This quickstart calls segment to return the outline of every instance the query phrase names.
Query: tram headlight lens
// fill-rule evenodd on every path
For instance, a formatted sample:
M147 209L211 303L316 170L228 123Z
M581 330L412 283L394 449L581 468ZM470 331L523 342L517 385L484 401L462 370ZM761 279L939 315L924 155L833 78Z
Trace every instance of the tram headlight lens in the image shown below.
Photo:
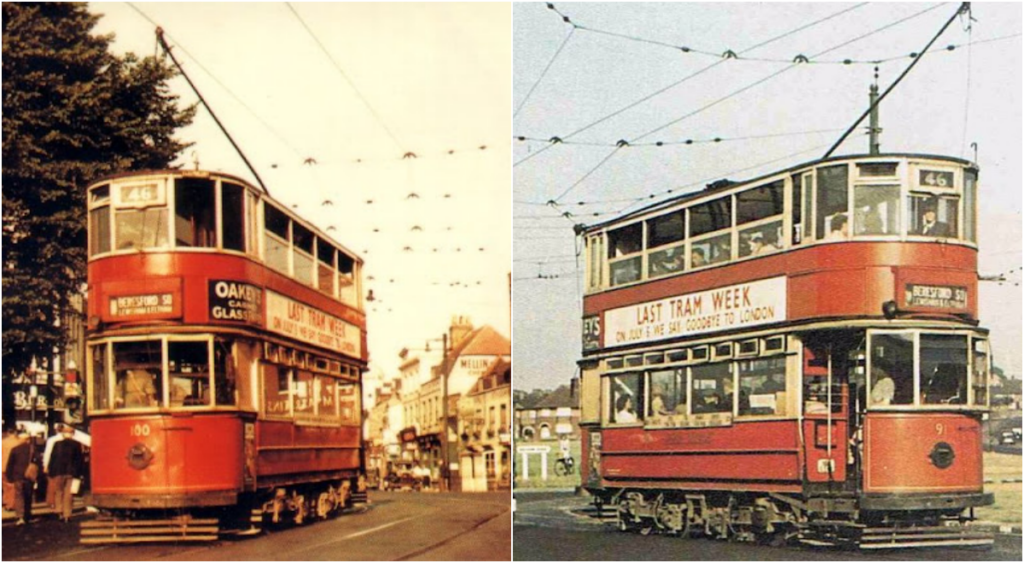
M882 303L882 312L885 318L889 320L894 319L897 315L898 311L897 304L894 300L890 300Z

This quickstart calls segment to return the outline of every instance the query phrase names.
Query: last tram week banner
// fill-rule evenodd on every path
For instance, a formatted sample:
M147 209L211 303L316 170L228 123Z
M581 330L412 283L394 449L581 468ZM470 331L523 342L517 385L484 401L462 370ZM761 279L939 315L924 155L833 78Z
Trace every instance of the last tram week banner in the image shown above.
M602 332L603 347L613 347L767 324L786 320L786 277L777 277L763 280L718 288L609 310L604 313L604 324Z

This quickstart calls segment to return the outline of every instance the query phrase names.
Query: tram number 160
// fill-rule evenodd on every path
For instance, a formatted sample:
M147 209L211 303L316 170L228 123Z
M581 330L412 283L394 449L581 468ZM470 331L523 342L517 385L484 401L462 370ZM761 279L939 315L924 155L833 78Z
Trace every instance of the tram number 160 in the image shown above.
M149 424L136 423L130 427L130 435L134 437L142 437L150 435L151 431Z

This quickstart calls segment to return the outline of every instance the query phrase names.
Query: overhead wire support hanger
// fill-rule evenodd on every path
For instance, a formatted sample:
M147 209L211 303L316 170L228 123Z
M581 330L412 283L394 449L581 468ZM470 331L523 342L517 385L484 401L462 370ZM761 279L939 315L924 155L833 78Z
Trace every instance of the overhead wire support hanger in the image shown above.
M861 123L865 118L869 116L882 101L907 75L914 66L920 61L923 56L954 21L959 16L964 13L970 13L970 2L963 2L956 11L929 42L921 52L890 86L877 98L843 134L822 157L824 159L830 157L833 153Z
M171 60L197 96L210 115L247 166L265 193L270 196L270 192L253 166L202 95L173 54L171 49L165 41L163 29L158 26L155 31L157 40L164 52Z

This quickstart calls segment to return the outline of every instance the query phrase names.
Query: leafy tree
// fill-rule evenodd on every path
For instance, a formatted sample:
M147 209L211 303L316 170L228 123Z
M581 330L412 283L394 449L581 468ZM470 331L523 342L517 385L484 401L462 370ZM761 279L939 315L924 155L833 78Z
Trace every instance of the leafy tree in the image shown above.
M191 123L196 106L180 109L167 83L176 73L166 62L152 57L140 59L131 54L120 57L108 51L112 37L91 34L99 17L89 13L84 3L4 3L3 8L3 168L2 172L3 236L3 319L2 350L5 375L23 371L34 358L47 358L67 340L66 322L60 322L75 311L70 302L80 293L85 281L86 241L86 183L106 175L130 170L165 168L189 145L173 138L176 130Z

